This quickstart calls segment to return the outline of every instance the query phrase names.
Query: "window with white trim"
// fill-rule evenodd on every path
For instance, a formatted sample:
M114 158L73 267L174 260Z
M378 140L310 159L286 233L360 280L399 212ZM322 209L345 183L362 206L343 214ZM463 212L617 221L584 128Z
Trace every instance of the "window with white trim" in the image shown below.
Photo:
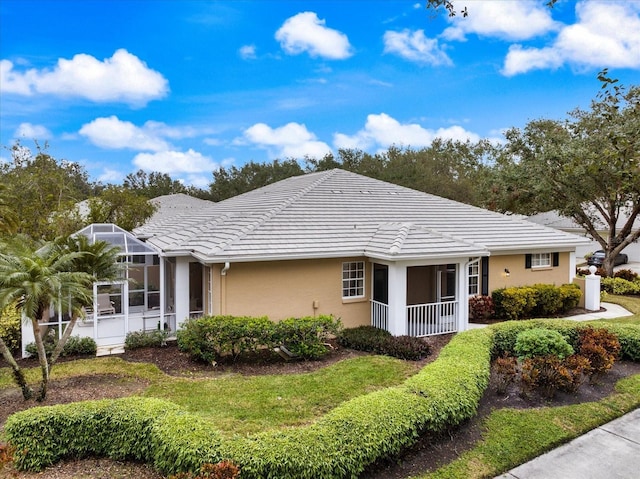
M357 261L355 262L344 262L342 265L342 298L351 298L364 297L365 262L361 261Z
M468 275L468 292L470 296L477 295L479 294L479 261L469 264Z
M531 268L551 267L551 253L534 253L531 257Z

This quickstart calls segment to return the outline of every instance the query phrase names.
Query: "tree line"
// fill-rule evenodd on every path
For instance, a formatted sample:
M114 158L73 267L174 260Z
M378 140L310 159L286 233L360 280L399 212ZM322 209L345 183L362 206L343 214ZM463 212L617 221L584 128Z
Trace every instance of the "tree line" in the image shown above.
M321 158L280 159L265 163L251 161L239 167L233 166L213 171L209 189L202 189L186 185L164 173L139 171L128 174L121 185L105 185L90 181L86 170L79 164L53 158L37 142L35 153L18 142L10 148L11 161L0 165L0 234L26 234L35 238L49 239L70 234L91 222L114 222L128 231L143 223L155 210L148 200L163 195L182 193L217 202L292 176L338 168L495 211L527 215L553 210L577 221L612 257L640 236L634 225L640 209L640 86L623 87L603 71L599 76L602 88L587 110L575 109L563 120L541 119L531 121L523 128L509 128L502 143L481 140L476 142L436 139L430 146L422 148L391 146L384 152L372 154L360 150L342 149ZM86 201L83 214L76 206L82 199Z

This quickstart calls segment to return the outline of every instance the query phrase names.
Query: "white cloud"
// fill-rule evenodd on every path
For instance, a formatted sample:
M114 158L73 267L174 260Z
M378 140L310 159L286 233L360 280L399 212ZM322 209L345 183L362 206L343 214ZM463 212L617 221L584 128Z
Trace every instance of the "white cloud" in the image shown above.
M437 39L430 39L425 36L423 30L410 31L406 29L400 32L394 31L388 31L384 33L384 53L394 53L410 61L420 63L430 64L435 66L444 65L451 66L453 62L439 45Z
M276 33L275 37L280 43L282 48L289 54L296 55L307 51L313 57L321 57L329 59L344 59L351 56L351 46L346 35L338 31L325 26L325 20L320 20L315 12L303 12L288 18Z
M484 0L475 2L467 2L467 8L469 13L467 17L460 16L450 17L449 21L453 24L442 33L442 37L448 40L464 41L467 34L476 34L482 36L496 37L511 40L523 40L542 35L557 28L557 24L551 17L552 10L545 6L543 2L523 1Z
M135 106L145 106L149 101L164 97L168 92L168 81L158 72L149 68L143 61L123 49L119 49L111 57L101 61L87 54L77 54L70 60L60 58L53 69L29 69L23 72L16 71L12 62L8 60L0 60L0 92L31 96L35 94L51 94L64 97L80 97L96 102L121 102Z
M135 156L133 162L137 167L147 171L156 171L172 175L183 173L190 174L196 176L201 173L206 172L211 172L219 167L214 161L198 152L190 149L186 152L174 151L164 151L153 153L140 153Z
M41 125L36 125L26 122L28 123L21 123L17 129L14 134L14 138L21 139L19 138L24 138L40 140L44 140L52 138L52 133L45 127Z
M475 142L480 140L480 136L456 125L436 130L425 129L420 124L402 124L387 114L382 113L377 115L371 114L367 116L367 121L364 128L352 136L338 133L334 135L334 144L336 148L349 148L367 150L375 147L386 148L393 145L402 145L416 148L427 147L437 138L465 141L469 140Z
M147 122L142 128L136 126L130 122L120 120L115 115L107 118L98 118L87 124L83 125L79 132L82 135L86 137L94 144L102 148L115 149L129 149L143 151L161 151L170 149L170 145L162 138L162 134L158 132L158 123Z
M239 53L242 59L255 59L256 57L256 46L254 45L244 45L239 49Z
M325 143L317 140L316 136L312 133L308 131L305 125L291 122L281 127L273 128L263 123L256 124L245 130L244 135L245 140L269 151L273 157L296 158L301 158L305 156L320 158L331 152L331 148Z
M556 68L566 63L578 69L607 67L616 68L640 68L640 2L605 2L592 0L578 3L576 7L577 22L562 29L551 46L540 48L525 48L520 45L511 45L502 72L507 77L537 69Z

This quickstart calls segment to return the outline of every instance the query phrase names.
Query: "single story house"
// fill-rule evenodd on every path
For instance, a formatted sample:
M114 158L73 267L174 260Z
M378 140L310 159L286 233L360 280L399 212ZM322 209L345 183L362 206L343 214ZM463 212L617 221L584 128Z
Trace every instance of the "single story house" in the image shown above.
M576 256L581 263L585 256L603 248L600 243L592 239L588 234L584 227L568 217L561 215L556 211L549 211L527 217L528 220L538 224L581 236L587 237L589 241L577 247L576 252ZM640 242L634 242L626 247L623 252L629 256L629 261L636 262L640 262ZM598 224L597 232L604 238L608 238L609 232L605 221L601 219ZM616 225L616 229L620 232L628 220L628 216L621 214ZM635 220L632 231L637 231L640 227L640 218Z
M334 169L290 178L217 203L200 204L185 211L158 215L130 234L113 225L91 225L78 233L120 245L129 265L126 281L94 285L95 306L74 334L92 335L101 347L122 344L128 331L164 328L174 331L186 320L203 315L230 315L267 316L273 320L327 314L340 318L346 327L372 324L398 335L424 336L465 330L468 326L468 296L488 293L497 288L539 283L565 284L573 280L576 268L575 249L587 239L526 221L338 169Z

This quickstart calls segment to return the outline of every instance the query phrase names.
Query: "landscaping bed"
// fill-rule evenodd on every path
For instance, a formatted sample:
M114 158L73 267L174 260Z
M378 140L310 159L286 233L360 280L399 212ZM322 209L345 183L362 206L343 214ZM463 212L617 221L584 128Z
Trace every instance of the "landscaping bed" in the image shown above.
M446 431L437 438L426 436L416 445L404 453L399 461L393 461L393 466L379 461L369 468L362 477L373 478L383 477L398 478L430 470L448 462L473 445L480 435L480 423L487 413L497 408L504 407L524 408L543 405L555 406L596 400L610 394L616 381L628 375L640 373L640 366L631 362L619 362L610 373L605 376L596 387L582 387L577 393L566 395L559 393L553 401L532 397L526 402L513 389L502 396L495 395L494 377L480 401L479 414L452 431ZM297 362L288 362L267 358L263 361L252 361L246 364L221 364L215 366L193 363L187 357L184 365L187 369L177 366L186 359L169 347L165 349L132 351L123 357L127 360L160 363L165 354L170 355L162 366L164 370L171 361L174 365L171 369L174 375L193 374L211 375L235 373L254 374L300 372L324 366L353 354L362 354L337 348L325 359L319 361ZM75 477L130 477L128 470L146 466L132 464L122 464L123 472L117 472L112 468L121 466L116 461L87 459L80 461L64 461L45 470L46 477L70 478ZM420 368L437 357L439 349L448 341L449 337L435 337L432 344L433 354L416 366ZM66 384L63 403L72 401L74 384ZM42 474L20 473L12 477L42 477ZM138 471L138 477L161 477ZM117 382L123 378L104 377L105 381ZM83 389L80 378L76 378L79 391ZM96 467L110 469L104 475ZM45 404L55 404L50 397ZM88 475L82 475L89 469L93 471ZM57 386L52 383L52 392Z

